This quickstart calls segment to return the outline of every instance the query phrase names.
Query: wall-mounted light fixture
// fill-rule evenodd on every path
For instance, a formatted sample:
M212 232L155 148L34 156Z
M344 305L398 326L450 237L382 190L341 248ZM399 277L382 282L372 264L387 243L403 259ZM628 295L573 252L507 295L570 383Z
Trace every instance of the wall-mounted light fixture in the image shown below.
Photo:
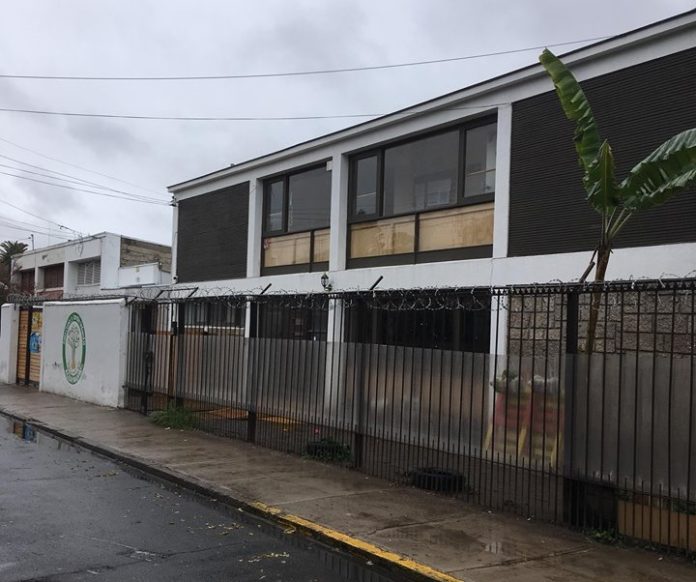
M329 277L327 273L324 273L321 277L321 284L324 290L328 292L332 291L332 285L330 281Z

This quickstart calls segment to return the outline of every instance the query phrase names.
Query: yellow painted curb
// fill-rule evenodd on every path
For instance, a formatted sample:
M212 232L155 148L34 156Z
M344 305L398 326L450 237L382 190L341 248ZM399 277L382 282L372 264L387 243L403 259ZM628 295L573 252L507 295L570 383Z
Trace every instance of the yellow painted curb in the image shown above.
M362 552L371 554L380 559L411 571L439 582L462 582L462 579L454 577L402 555L382 549L375 545L295 515L289 514L278 508L257 501L250 504L257 510L285 523L316 533Z

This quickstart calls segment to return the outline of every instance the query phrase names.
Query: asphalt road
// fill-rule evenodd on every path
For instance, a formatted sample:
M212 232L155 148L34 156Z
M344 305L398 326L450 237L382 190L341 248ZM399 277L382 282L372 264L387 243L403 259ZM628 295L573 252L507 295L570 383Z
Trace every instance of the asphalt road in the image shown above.
M238 511L147 479L143 475L49 436L38 434L34 443L15 436L11 422L0 416L0 578L3 582L148 581L284 581L337 581L386 582L399 578L385 578L370 565L319 545L296 533L289 533Z

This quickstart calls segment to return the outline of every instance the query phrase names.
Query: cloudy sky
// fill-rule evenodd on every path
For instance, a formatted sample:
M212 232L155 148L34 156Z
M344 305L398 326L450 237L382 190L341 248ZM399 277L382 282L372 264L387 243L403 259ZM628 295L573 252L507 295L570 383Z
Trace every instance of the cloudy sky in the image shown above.
M0 75L121 76L183 76L262 73L376 65L462 56L615 35L696 7L695 0L584 0L580 11L571 0L256 0L99 0L3 0L0 24ZM167 202L166 186L346 126L360 120L333 119L300 121L204 122L109 119L54 116L0 111L0 239L27 240L32 229L37 247L70 235L56 223L86 234L109 231L166 243L171 243L171 209L167 205L123 200L124 193ZM290 116L389 112L533 62L539 50L438 65L386 70L288 78L189 81L127 82L47 80L0 78L0 108L158 116ZM581 45L557 47L559 53Z

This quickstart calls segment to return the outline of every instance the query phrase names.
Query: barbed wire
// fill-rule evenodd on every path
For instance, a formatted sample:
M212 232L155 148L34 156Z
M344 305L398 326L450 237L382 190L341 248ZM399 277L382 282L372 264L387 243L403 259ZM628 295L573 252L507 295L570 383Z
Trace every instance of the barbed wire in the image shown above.
M532 304L542 301L557 301L560 307L563 295L578 294L581 309L586 308L590 297L597 293L604 294L600 304L601 309L639 309L641 302L656 301L659 311L669 310L674 293L696 291L696 277L651 279L639 278L622 281L592 282L552 282L541 284L462 287L425 287L405 289L345 290L311 292L283 289L275 289L269 293L269 285L264 288L259 285L245 289L226 287L193 287L171 286L144 287L89 295L66 294L58 299L41 295L16 291L8 295L8 302L26 305L34 305L49 301L89 301L111 299L124 299L129 302L158 303L224 303L233 307L248 303L266 304L271 303L296 308L326 309L333 303L340 302L349 308L360 304L372 309L395 311L432 311L436 310L455 311L520 311L539 310ZM558 308L541 304L540 311L551 311ZM647 299L646 292L656 292ZM647 304L642 311L648 312ZM688 274L696 274L696 269Z

